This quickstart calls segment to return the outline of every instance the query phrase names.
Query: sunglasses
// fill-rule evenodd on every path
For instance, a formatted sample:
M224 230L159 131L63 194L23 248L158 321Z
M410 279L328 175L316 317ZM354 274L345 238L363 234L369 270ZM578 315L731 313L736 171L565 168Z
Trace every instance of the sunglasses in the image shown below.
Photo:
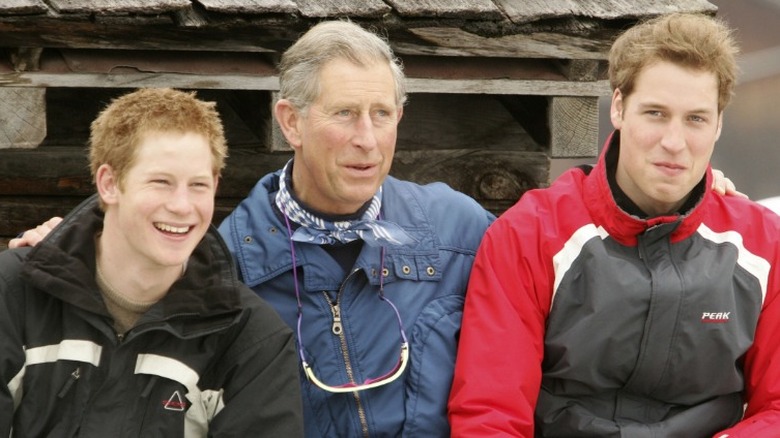
M397 362L391 370L377 378L369 378L360 383L353 382L337 385L330 385L325 383L316 376L304 353L304 344L301 330L303 310L299 289L294 244L292 238L292 230L287 215L283 214L287 226L293 265L293 273L298 312L297 321L297 333L299 348L299 354L306 377L315 386L325 391L333 393L343 393L359 391L379 387L390 383L396 380L404 373L409 361L409 344L398 309L384 294L383 285L384 274L380 273L380 282L378 296L380 300L388 304L395 313L401 339L399 357ZM380 266L384 266L385 248L381 247Z

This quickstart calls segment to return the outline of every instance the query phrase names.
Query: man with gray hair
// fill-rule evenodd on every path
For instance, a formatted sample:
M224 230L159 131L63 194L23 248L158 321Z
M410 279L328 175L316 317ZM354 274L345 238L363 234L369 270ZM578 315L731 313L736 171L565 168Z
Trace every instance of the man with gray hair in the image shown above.
M219 227L238 263L242 280L272 304L296 332L301 365L306 436L450 436L445 408L452 375L466 285L476 249L493 216L472 199L439 182L423 186L388 176L406 96L403 70L385 40L346 20L317 24L284 53L280 65L280 96L273 113L295 155L283 169L263 177L249 195Z

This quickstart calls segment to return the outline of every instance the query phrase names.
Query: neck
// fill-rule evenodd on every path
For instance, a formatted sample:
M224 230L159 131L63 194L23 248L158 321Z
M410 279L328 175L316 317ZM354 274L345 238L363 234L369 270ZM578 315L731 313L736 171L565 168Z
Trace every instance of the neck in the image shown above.
M110 286L113 292L121 296L128 301L138 303L147 303L159 301L168 291L173 283L183 274L184 266L170 267L160 267L144 266L125 259L114 250L116 245L107 244L107 240L103 235L96 237L96 270L100 273L103 282Z

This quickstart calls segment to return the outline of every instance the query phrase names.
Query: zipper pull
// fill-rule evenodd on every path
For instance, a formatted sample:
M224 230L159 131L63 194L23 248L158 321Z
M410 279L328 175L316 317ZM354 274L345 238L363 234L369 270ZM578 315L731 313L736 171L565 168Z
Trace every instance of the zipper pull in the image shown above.
M70 377L63 386L58 394L58 398L64 398L67 394L73 385L80 377L80 367L78 367L71 373Z
M333 304L331 308L333 316L332 333L335 335L341 335L343 330L340 313L340 308L339 304Z

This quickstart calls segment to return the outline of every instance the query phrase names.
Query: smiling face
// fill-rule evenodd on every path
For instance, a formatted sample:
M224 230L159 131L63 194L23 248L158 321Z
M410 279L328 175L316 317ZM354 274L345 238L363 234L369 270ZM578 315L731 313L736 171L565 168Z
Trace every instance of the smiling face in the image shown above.
M672 213L683 205L693 189L704 176L722 127L722 114L718 109L718 83L715 73L688 69L667 61L659 61L644 68L637 77L634 90L629 96L623 96L619 90L615 90L612 97L611 118L614 128L620 131L620 149L616 178L619 187L647 214L653 216Z
M131 165L120 184L110 166L104 164L97 170L96 181L101 196L106 206L104 230L101 239L104 248L110 248L113 260L120 260L126 267L130 264L144 270L175 269L179 270L207 231L214 212L214 201L218 179L214 174L213 159L209 144L204 136L192 133L170 133L150 132L142 136Z
M402 114L402 108L397 105L394 80L388 64L376 63L363 67L341 58L326 63L319 75L320 92L318 98L302 113L284 98L276 104L276 116L288 141L295 151L295 158L292 178L294 192L302 201L315 210L328 214L350 214L355 212L374 195L390 170L396 144L397 126Z

